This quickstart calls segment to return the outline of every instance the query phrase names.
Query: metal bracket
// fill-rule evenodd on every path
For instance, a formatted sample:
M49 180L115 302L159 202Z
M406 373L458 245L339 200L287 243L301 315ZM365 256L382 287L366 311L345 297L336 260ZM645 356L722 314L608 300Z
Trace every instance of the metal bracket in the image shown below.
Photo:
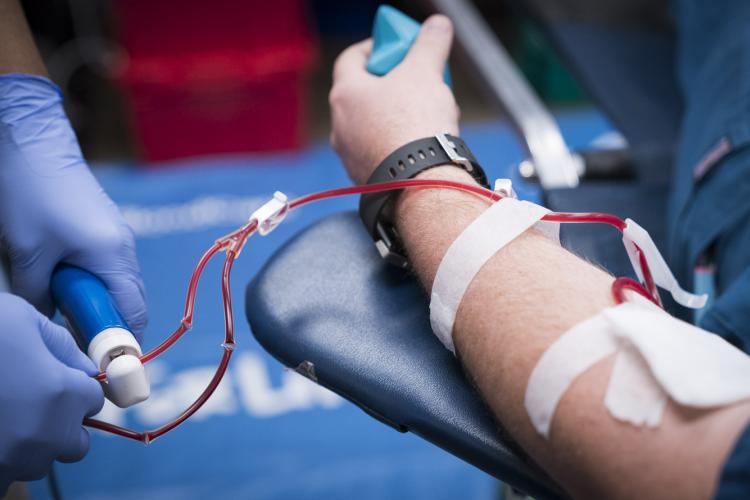
M578 165L570 152L554 119L525 79L495 35L474 6L468 0L423 0L427 5L450 18L454 23L456 42L466 55L476 74L489 90L493 100L505 110L520 137L543 188L575 187L579 184Z

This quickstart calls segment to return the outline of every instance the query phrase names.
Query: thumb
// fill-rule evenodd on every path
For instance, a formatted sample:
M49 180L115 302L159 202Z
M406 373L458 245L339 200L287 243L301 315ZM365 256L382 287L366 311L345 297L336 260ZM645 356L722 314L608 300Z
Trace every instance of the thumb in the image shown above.
M98 371L94 364L79 348L71 334L68 330L54 323L44 316L39 313L38 317L39 323L39 329L43 341L53 356L68 367L80 370L90 376L96 375Z
M404 61L406 67L413 67L428 71L434 71L441 75L450 53L453 34L453 27L450 19L443 15L433 15L423 23L417 38L408 53Z

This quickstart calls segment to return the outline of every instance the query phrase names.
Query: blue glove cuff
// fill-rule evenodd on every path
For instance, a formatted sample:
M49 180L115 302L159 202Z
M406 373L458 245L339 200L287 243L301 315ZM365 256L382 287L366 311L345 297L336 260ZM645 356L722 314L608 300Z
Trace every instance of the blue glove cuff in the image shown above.
M48 78L30 74L0 74L0 157L5 157L4 167L12 164L25 169L49 175L52 170L62 171L73 163L82 163L82 155L74 132L67 118L63 105L63 95L61 89ZM21 158L33 158L33 161L26 161ZM8 156L15 156L14 160L9 160Z
M9 73L0 75L0 104L6 104L5 99L14 99L31 95L37 95L54 94L62 100L63 93L59 86L47 77L36 75L20 73Z
M10 127L22 122L26 123L42 112L47 117L65 116L62 105L63 99L62 91L56 84L46 77L26 74L11 73L0 75L0 126Z

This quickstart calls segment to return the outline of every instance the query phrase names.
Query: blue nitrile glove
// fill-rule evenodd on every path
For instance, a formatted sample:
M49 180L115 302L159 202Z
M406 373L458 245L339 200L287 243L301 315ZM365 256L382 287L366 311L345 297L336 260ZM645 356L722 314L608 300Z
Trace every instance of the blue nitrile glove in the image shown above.
M83 417L98 413L105 401L100 383L90 377L97 373L96 367L78 348L69 332L42 315L27 302L19 297L6 293L0 293L0 401L0 498L11 482L39 479L46 475L53 461L70 462L80 460L89 450L89 433L82 426Z
M133 233L117 208L92 175L82 155L75 135L63 109L60 89L48 79L31 75L9 74L0 76L0 241L10 257L12 291L26 299L46 315L52 315L54 308L49 291L51 272L60 261L86 269L101 278L111 293L120 312L140 341L147 319L143 285L136 259Z

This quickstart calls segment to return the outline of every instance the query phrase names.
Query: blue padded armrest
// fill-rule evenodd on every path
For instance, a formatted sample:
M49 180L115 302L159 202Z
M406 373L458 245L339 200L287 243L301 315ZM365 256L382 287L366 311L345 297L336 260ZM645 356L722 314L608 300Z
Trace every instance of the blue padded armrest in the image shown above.
M560 498L559 490L532 464L515 451L516 447L501 433L489 412L464 376L458 362L431 333L426 296L415 280L401 271L386 265L380 258L355 212L336 214L308 228L284 246L249 284L246 297L246 311L255 337L266 350L283 363L356 404L372 416L402 432L410 431L494 476L537 498Z

